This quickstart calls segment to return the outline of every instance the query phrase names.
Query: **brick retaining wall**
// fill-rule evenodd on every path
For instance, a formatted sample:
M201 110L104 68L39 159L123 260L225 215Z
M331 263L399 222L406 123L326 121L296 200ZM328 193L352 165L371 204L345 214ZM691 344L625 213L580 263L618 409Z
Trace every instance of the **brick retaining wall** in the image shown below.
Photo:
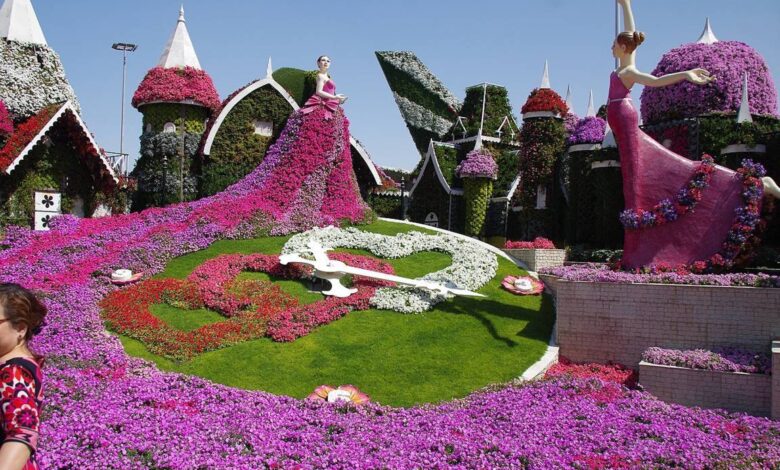
M527 265L530 271L537 271L541 268L563 266L565 259L565 250L559 249L503 249L506 253Z
M716 408L747 413L756 416L770 416L772 405L772 376L764 374L751 374L691 369L652 364L642 361L639 365L639 381L646 391L665 401L688 406L698 406L706 408Z
M773 340L780 337L780 289L676 285L576 282L557 279L555 283L557 315L557 337L560 348L560 354L576 362L603 362L613 361L636 368L644 350L653 346L678 349L711 349L721 346L732 346L768 352Z
M771 417L776 420L780 420L780 340L778 340L773 342L772 347L772 408Z

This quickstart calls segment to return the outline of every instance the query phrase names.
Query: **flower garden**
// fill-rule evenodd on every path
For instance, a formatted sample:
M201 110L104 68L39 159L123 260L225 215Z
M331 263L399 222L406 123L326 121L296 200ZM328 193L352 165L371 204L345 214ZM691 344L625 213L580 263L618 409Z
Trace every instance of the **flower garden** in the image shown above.
M256 468L606 468L780 469L780 431L775 394L780 346L772 306L780 302L778 273L731 272L755 246L772 206L761 200L764 166L746 158L736 173L743 202L717 255L686 265L659 264L623 271L614 255L622 233L684 220L706 203L715 166L729 159L721 150L732 143L751 146L778 129L776 91L761 56L745 44L732 41L681 46L664 55L654 74L679 71L707 61L720 80L711 87L646 88L641 101L649 134L679 154L703 156L677 194L621 213L619 152L607 143L604 112L579 119L560 95L544 84L528 95L518 127L506 87L485 83L467 88L463 103L411 52L380 51L375 55L423 161L410 177L411 217L449 230L377 218L371 191L400 187L399 214L405 212L404 188L371 162L363 146L352 139L341 107L306 107L314 72L282 68L236 91L222 102L208 73L201 69L185 29L183 8L172 41L162 57L189 62L150 68L131 102L144 116L132 212L103 218L54 217L46 233L11 224L0 231L0 283L13 282L34 290L48 308L47 321L30 346L45 358L45 399L37 461L45 468L167 469ZM85 150L87 131L57 55L46 45L0 38L0 89L0 169L6 169L28 146L53 161L66 151L96 157L97 147ZM687 407L652 390L699 393L694 384L734 378L751 380L743 396L764 395L756 407ZM764 75L745 78L757 122L737 125L729 115L742 100L732 85L759 68ZM605 263L562 264L574 241L601 249ZM40 184L35 164L51 162L33 152L20 168L28 172L20 193ZM67 101L67 126L42 145L36 144ZM325 274L335 274L353 292L345 298L329 294ZM80 179L64 172L61 180L86 185L97 163L88 160ZM678 388L665 368L698 375ZM656 370L654 390L641 368ZM113 278L120 271L136 273L126 281ZM68 208L77 194L62 193ZM128 190L125 174L116 184ZM84 135L72 134L76 120Z

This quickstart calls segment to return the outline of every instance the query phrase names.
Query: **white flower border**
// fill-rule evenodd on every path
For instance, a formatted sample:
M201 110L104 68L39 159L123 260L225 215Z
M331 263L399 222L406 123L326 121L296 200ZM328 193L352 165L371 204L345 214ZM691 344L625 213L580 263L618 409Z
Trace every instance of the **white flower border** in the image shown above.
M452 264L445 269L427 274L421 278L438 282L455 284L459 288L475 291L485 285L496 275L498 264L497 256L489 250L467 239L445 234L430 235L415 231L391 236L362 231L353 227L342 229L331 227L313 229L293 236L284 246L282 250L283 254L297 253L304 254L308 252L307 243L311 240L318 240L326 249L343 248L364 249L382 258L399 258L426 251L437 251L449 254L452 258ZM436 304L446 299L446 297L424 289L408 288L380 288L370 300L371 305L380 309L392 310L404 313L420 313L430 309Z
M406 122L417 128L430 131L440 136L445 135L452 127L455 121L449 121L437 115L428 109L407 99L400 95L394 92L394 98Z

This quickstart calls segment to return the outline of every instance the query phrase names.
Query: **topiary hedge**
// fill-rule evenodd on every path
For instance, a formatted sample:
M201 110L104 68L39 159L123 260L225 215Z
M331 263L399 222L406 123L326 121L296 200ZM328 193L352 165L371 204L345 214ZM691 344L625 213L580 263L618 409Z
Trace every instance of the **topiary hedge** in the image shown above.
M197 196L197 179L193 170L193 161L202 135L195 133L180 134L162 132L164 133L146 133L141 136L140 157L131 175L137 180L137 189L133 196L132 205L132 210L137 211L154 206L161 206L175 202L194 200ZM183 193L180 197L183 188Z
M464 124L467 130L467 136L477 135L482 126L484 136L493 137L499 137L496 132L502 124L505 117L514 119L506 88L495 85L487 85L486 89L481 85L471 87L466 90L466 97L459 116L465 117ZM501 140L508 143L512 140L509 126L515 127L515 123L508 123L503 125L501 136ZM448 134L453 135L458 139L462 137L462 128L456 122ZM483 102L483 96L487 98L484 108L484 123L482 118ZM518 137L516 128L515 141Z
M481 235L484 225L489 201L493 191L493 181L488 178L463 178L464 191L465 213L465 234L476 237Z
M276 139L283 128L292 109L286 99L270 86L264 86L254 91L236 104L222 123L214 138L210 153L204 162L202 170L200 192L202 196L211 195L221 191L253 170L262 161L269 146ZM273 135L269 137L256 134L254 124L255 120L271 122L273 126Z

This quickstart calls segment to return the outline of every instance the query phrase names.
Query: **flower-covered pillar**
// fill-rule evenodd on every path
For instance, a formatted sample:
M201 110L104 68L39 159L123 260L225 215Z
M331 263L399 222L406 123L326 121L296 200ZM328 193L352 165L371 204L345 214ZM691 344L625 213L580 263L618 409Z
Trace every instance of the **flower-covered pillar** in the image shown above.
M493 182L498 176L498 167L492 155L486 149L477 149L468 153L466 158L456 169L457 174L463 181L466 210L465 233L470 236L477 237L482 233L489 201L493 191Z
M513 199L514 212L519 213L518 226L510 231L513 237L523 239L533 238L538 236L557 237L562 220L558 220L563 214L563 210L560 192L560 185L556 183L556 172L557 162L565 150L566 131L562 117L568 113L568 107L560 96L554 91L548 88L540 88L532 91L522 110L523 116L523 126L520 133L521 148L519 162L520 186Z
M157 66L149 70L133 96L132 104L143 114L140 155L132 174L137 178L138 186L133 202L132 210L141 210L147 207L195 199L197 192L196 170L193 164L207 120L220 105L220 99L210 77L201 67L188 34L182 9L175 29Z

